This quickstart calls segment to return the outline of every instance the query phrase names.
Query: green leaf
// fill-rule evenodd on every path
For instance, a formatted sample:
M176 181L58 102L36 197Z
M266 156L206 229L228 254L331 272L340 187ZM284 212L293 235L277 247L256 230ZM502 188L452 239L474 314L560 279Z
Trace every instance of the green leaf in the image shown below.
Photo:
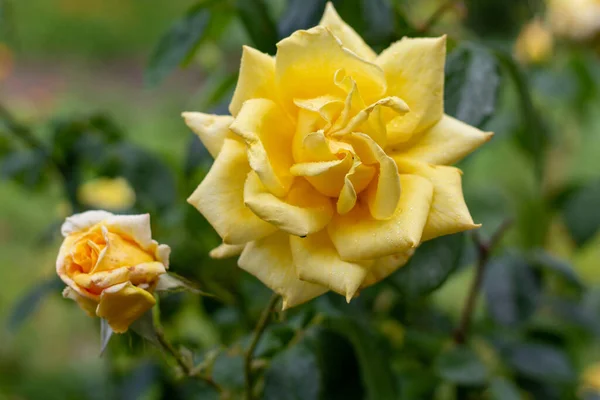
M539 277L528 262L523 258L514 254L506 254L498 258L494 259L489 263L485 273L484 286L487 308L493 320L502 325L509 326L516 326L526 321L536 311L540 296L541 286Z
M279 37L283 38L287 37L297 30L304 29L308 29L317 25L321 19L327 0L289 0L287 3L288 5L279 21L278 27Z
M460 45L449 55L446 63L445 80L445 92L444 101L446 113L462 121L474 126L482 126L494 112L497 98L500 79L497 62L493 54L483 47L472 44Z
M598 206L600 203L600 182L594 182L594 183L584 187L569 195L562 208L563 219L570 234L578 246L584 246L590 239L594 237L600 228L600 209Z
M3 157L0 161L0 180L13 180L21 183L29 188L33 188L39 185L42 181L44 177L44 171L48 163L48 158L45 151L34 149L29 150L16 150Z
M289 349L280 353L273 358L265 375L264 400L318 400L322 385L322 379L318 359L312 348L308 345L305 339Z
M500 51L495 51L496 56L508 76L514 83L517 93L519 101L518 109L521 113L522 124L521 129L517 130L516 135L516 139L522 149L532 157L538 178L542 178L544 165L544 154L549 139L546 127L538 111L535 107L533 102L529 85L526 75L510 54Z
M257 49L263 52L271 54L275 54L276 50L276 44L278 40L277 28L269 14L267 7L263 0L236 0L236 8L246 30Z
M174 273L169 272L164 274L160 275L157 285L155 289L156 292L177 292L186 291L190 292L204 296L213 297L213 295L208 293L204 292L198 288L197 284L185 278Z
M568 383L573 382L576 378L576 373L570 361L562 350L542 344L530 343L526 344L519 344L512 347L508 356L508 363L518 372L523 375L532 379L557 383Z
M571 265L567 262L557 258L544 250L538 249L533 252L532 255L531 260L534 265L545 269L559 276L574 287L582 290L585 286Z
M365 39L368 43L382 47L387 47L396 39L395 28L395 18L393 6L390 0L362 0L362 13L366 26L363 34Z
M103 355L114 333L112 329L108 324L108 323L105 319L101 319L100 340L101 338L100 345L100 355Z
M472 386L485 384L488 374L486 367L474 351L466 347L460 346L441 354L437 360L436 365L436 370L439 376L446 380L459 385Z
M203 38L209 24L211 13L203 2L193 7L164 34L159 41L151 56L146 70L145 79L146 83L152 86L161 82L172 70L186 62L192 55Z
M425 295L440 287L457 268L461 260L462 251L464 247L464 234L455 234L435 239L424 243L418 248L408 264L401 268L388 278L401 292L405 296L410 299Z
M37 309L46 296L53 293L58 293L59 290L64 287L64 283L57 277L54 277L40 282L27 291L17 302L14 306L10 314L8 321L8 328L13 331L18 329Z
M395 379L390 368L389 355L385 350L378 338L371 330L369 325L364 324L356 320L343 317L329 318L323 322L323 327L329 329L346 338L352 345L356 354L359 363L363 385L366 391L366 398L370 400L387 399L393 399L397 398L397 391Z
M500 377L496 377L491 380L489 391L490 391L490 400L521 400L518 388L511 382L504 378Z

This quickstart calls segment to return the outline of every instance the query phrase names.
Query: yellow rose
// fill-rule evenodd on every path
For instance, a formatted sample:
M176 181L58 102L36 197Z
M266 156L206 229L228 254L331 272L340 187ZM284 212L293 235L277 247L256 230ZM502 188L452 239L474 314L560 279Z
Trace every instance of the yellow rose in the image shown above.
M80 202L94 208L113 210L124 210L128 209L134 205L136 196L134 191L126 180L122 177L114 178L101 177L84 183L78 190L78 198Z
M105 211L90 211L68 217L60 230L65 238L60 249L56 265L57 273L66 285L63 296L74 300L91 316L97 316L106 320L114 332L121 333L126 331L130 324L155 305L153 291L168 267L170 248L152 240L149 215L114 215Z
M183 114L187 124L200 138L215 160L211 169L188 201L203 214L223 239L224 244L210 253L214 257L240 255L238 265L255 276L283 297L285 309L306 302L330 289L345 296L348 301L362 288L380 281L405 263L421 241L478 227L473 222L463 198L460 170L449 166L488 140L492 136L442 113L446 38L405 38L378 55L338 15L329 3L320 25L305 31L298 31L278 43L276 56L272 57L244 46L238 83L229 108L232 116L220 116L191 112Z
M600 0L548 0L548 16L552 29L557 35L569 38L575 40L585 40L590 38L600 32Z
M515 54L518 60L524 63L541 63L545 61L551 56L553 47L553 38L551 32L544 26L543 22L536 18L524 26L519 35L515 44Z

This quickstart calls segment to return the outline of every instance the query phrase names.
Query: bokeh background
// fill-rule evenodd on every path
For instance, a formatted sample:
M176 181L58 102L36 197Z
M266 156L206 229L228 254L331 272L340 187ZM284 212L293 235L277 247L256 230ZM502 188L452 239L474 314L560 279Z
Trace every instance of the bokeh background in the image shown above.
M225 299L224 304L181 293L161 303L167 332L179 342L203 350L233 343L247 331L270 295L257 281L236 270L234 261L210 261L205 254L219 242L211 228L185 200L212 162L180 118L181 111L226 111L243 44L256 45L256 38L226 0L217 7L208 32L196 50L162 56L159 41L198 1L85 0L0 0L0 103L2 110L0 145L0 399L42 399L167 398L192 398L165 379L167 360L151 346L130 335L120 338L108 354L99 358L99 322L87 317L70 301L62 299L54 275L54 261L60 241L58 226L74 210L95 207L93 193L108 192L124 210L152 211L156 240L171 244L175 251L174 269ZM530 394L530 398L577 398L587 369L600 360L598 288L600 284L600 185L600 63L597 34L574 38L552 32L548 19L548 4L540 1L468 1L464 2L377 0L372 15L337 1L339 12L379 50L386 44L405 35L448 34L455 79L446 85L459 97L485 96L463 105L450 101L451 111L496 134L493 140L462 163L465 195L475 220L483 223L482 235L490 235L507 218L514 222L501 244L512 253L541 249L559 259L586 289L562 308L544 298L536 302L536 318L522 331L503 330L504 338L538 332L536 338L556 344L568 357L573 376L568 390ZM99 133L103 140L125 142L118 162L63 159L67 166L81 169L75 189L64 188L64 174L38 165L32 158L16 156L28 146L9 135L15 122L42 143L50 143L73 127L76 137ZM427 301L450 324L458 319L473 272L468 259ZM267 13L278 23L280 33L311 19L301 1L267 0ZM101 177L125 176L138 200L130 204L119 187L90 187L88 198L80 186ZM392 318L379 330L401 349L406 334L403 320ZM487 333L498 331L481 303L476 313L477 326ZM102 147L93 141L74 144L66 140L53 154L67 149L80 153ZM226 380L239 384L236 363L219 365ZM451 398L439 389L402 398ZM520 32L537 17L541 27L529 28L529 37L520 36L520 50L514 49ZM517 62L504 63L494 52L518 56ZM491 88L492 96L470 89L468 85ZM171 47L187 40L185 33L174 37ZM377 293L379 306L394 297ZM381 13L380 3L395 10ZM482 54L472 49L465 44L486 49ZM174 68L186 58L186 68ZM134 166L122 160L131 158L137 160ZM473 112L469 107L489 108Z

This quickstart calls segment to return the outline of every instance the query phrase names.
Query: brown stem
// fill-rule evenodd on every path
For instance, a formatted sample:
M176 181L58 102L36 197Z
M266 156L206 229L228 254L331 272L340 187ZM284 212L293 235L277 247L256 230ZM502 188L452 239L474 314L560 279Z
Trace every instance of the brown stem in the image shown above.
M223 389L210 377L201 373L203 372L186 363L180 352L176 350L170 342L169 342L161 328L156 327L155 331L158 341L163 349L173 357L185 375L187 377L199 379L215 389L220 393Z
M505 220L499 227L489 240L485 241L476 233L473 234L473 239L477 247L478 258L476 267L475 276L472 282L469 292L461 317L460 323L454 334L454 341L458 344L464 344L468 337L470 326L476 303L483 281L484 273L492 252L502 238L507 229L512 225L512 220Z
M252 391L253 387L251 366L254 352L270 320L271 315L276 305L280 295L274 294L263 311L259 320L254 330L254 336L245 356L244 364L245 384L245 400L252 400L253 396Z

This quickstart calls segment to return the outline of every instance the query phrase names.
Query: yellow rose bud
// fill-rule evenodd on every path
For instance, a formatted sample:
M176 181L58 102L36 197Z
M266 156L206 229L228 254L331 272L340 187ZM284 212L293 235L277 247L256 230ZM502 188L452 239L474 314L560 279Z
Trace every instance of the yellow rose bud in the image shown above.
M548 16L553 32L559 36L566 37L578 41L589 39L600 32L600 0L548 0Z
M113 210L124 210L128 209L134 205L136 197L134 191L129 184L124 178L107 178L103 177L89 181L80 186L78 193L78 198L81 203L93 208Z
M56 264L57 273L66 285L63 296L74 300L91 316L97 316L106 320L114 332L121 333L127 331L130 324L151 308L155 303L153 292L161 275L165 274L168 264L170 248L152 240L149 215L114 215L105 211L90 211L68 217L60 230L65 238L60 249Z
M349 302L360 289L380 281L405 264L421 241L478 227L471 218L462 194L460 170L450 166L487 141L492 136L443 113L443 103L446 38L403 38L378 55L339 16L332 5L328 4L320 24L312 29L297 32L277 43L277 54L273 57L244 46L238 83L229 108L231 116L221 116L192 112L183 113L186 123L200 138L215 160L209 173L188 200L203 214L223 239L224 244L211 252L212 257L239 256L238 264L282 296L284 308L295 306L330 290L344 295Z
M543 22L538 19L535 19L524 26L519 35L515 44L515 54L518 60L526 64L532 63L535 64L544 62L551 56L553 47L553 38L551 32L544 26Z

